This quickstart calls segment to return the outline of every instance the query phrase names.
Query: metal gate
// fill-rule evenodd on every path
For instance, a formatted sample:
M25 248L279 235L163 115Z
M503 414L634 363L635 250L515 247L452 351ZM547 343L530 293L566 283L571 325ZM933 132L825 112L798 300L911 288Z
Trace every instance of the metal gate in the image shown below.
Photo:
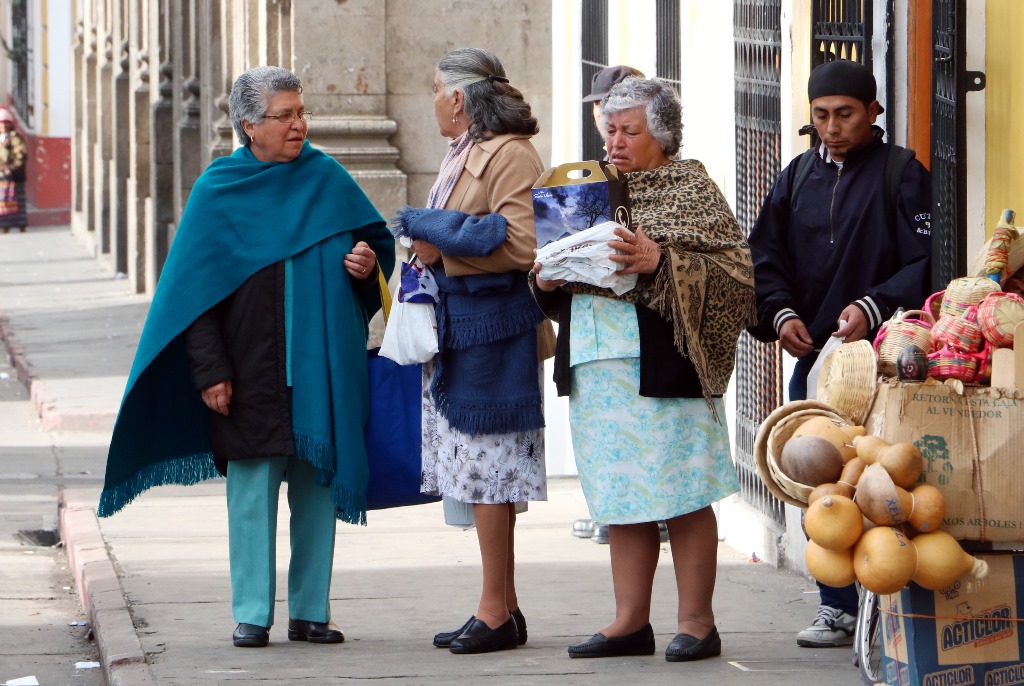
M932 291L942 290L949 281L966 273L966 199L967 189L966 166L966 131L965 98L967 92L984 89L986 76L980 72L967 72L965 68L966 42L966 0L933 0L932 10L933 42L931 148L931 169L933 202L932 217Z
M844 59L859 62L871 69L871 37L873 28L872 17L872 0L864 0L840 2L833 0L814 0L812 7L812 39L811 68L835 59Z
M583 0L581 11L581 99L590 93L593 76L602 69L608 66L608 0ZM601 160L605 158L604 142L593 123L593 103L582 103L582 160Z
M656 77L665 82L675 89L677 94L681 93L681 50L682 46L680 5L678 0L656 0Z
M734 0L735 99L736 119L736 216L745 233L750 232L764 199L780 171L781 119L781 0ZM736 424L736 466L740 484L740 495L744 501L780 525L785 523L783 503L772 495L759 478L753 454L754 439L761 422L782 401L781 368L781 348L776 344L762 344L743 332L738 345L735 376L737 401Z
M11 96L12 104L26 126L32 127L34 124L32 108L32 94L29 65L31 64L32 50L28 20L27 2L13 2L11 6L11 43L8 47L8 58L12 61L11 78Z

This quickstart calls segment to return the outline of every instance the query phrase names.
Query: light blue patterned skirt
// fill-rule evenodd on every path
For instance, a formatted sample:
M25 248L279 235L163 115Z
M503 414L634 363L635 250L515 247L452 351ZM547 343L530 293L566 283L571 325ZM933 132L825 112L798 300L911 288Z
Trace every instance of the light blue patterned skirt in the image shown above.
M738 491L739 485L731 456L722 398L713 399L721 423L717 422L704 398L662 399L639 396L639 358L597 360L573 366L570 418L573 445L580 480L593 520L610 524L630 524L668 519L698 510Z

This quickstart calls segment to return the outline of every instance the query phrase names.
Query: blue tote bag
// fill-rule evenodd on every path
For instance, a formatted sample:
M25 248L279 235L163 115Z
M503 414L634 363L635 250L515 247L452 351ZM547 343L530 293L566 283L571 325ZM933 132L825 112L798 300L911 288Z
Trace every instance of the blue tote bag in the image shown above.
M422 364L400 365L390 359L379 356L379 347L368 351L369 415L364 434L369 470L367 490L367 509L371 510L421 504L440 501L440 497L421 494L419 490L421 478L421 404ZM378 274L385 320L389 314L391 297L379 267Z

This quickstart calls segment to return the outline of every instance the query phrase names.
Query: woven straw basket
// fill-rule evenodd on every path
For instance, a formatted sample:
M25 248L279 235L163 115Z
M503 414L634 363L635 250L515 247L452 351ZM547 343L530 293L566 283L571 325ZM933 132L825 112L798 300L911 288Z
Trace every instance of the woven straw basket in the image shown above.
M896 363L900 352L908 345L914 345L926 353L931 349L931 330L934 322L930 313L922 310L911 310L900 314L881 327L875 339L874 346L877 354L878 370L882 375L890 377L897 375Z
M978 321L982 333L986 339L996 347L1014 347L1014 329L1019 322L1024 321L1024 299L1015 294L999 292L988 295L978 307Z
M865 339L841 345L830 352L823 362L818 380L816 395L817 399L830 406L844 418L855 425L863 424L874 398L878 373L875 353L871 343Z
M933 349L938 350L948 346L957 352L974 353L981 350L985 341L983 336L982 327L978 321L978 306L970 305L959 318L943 314L932 328L931 335Z
M792 480L784 474L779 466L778 461L783 445L804 422L813 417L825 416L841 426L848 423L830 406L822 402L811 400L791 401L773 411L760 425L754 444L754 455L760 477L771 493L781 500L797 507L807 508L807 498L813 488Z
M955 279L949 283L943 295L939 314L955 317L961 317L968 307L979 304L988 294L999 291L1000 287L998 283L992 279L979 277L965 277Z
M965 383L974 382L978 369L979 358L983 353L969 353L958 351L948 345L928 355L929 376L938 380L957 379Z
M1004 273L1000 275L1000 283L1005 283L1006 279L1024 266L1024 236L1020 236L1010 242L1006 255L1007 264ZM994 238L989 238L976 255L967 273L975 276L984 277L986 273L986 264L990 248Z

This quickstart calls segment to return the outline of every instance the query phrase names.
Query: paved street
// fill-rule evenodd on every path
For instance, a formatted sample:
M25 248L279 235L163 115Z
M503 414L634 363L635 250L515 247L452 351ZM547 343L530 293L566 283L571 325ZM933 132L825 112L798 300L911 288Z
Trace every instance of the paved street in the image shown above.
M115 279L66 227L49 227L0 237L0 327L14 363L0 367L0 682L34 674L42 685L75 684L168 685L344 683L379 679L398 684L753 684L859 684L849 649L816 650L797 648L794 636L812 617L818 601L813 583L803 576L749 561L749 555L721 545L715 607L723 644L723 657L689 664L666 663L662 652L674 633L675 593L667 544L657 573L653 617L659 652L653 657L571 661L564 648L606 625L613 613L608 547L570 536L571 522L587 510L575 478L551 479L548 502L533 504L516 527L520 599L529 624L530 641L520 649L484 656L456 656L430 646L431 634L460 625L475 608L480 566L474 532L444 527L439 504L371 513L368 527L339 526L332 595L333 611L347 638L345 644L327 647L285 640L286 503L282 503L278 545L279 583L278 621L267 649L233 648L223 481L151 490L110 520L94 518L106 444L147 307L144 298L130 294L126 281ZM32 546L15 535L20 530L53 530L59 521L66 549ZM87 629L67 625L82 618L95 624L96 643L87 641ZM74 670L74 661L100 660L103 670Z

